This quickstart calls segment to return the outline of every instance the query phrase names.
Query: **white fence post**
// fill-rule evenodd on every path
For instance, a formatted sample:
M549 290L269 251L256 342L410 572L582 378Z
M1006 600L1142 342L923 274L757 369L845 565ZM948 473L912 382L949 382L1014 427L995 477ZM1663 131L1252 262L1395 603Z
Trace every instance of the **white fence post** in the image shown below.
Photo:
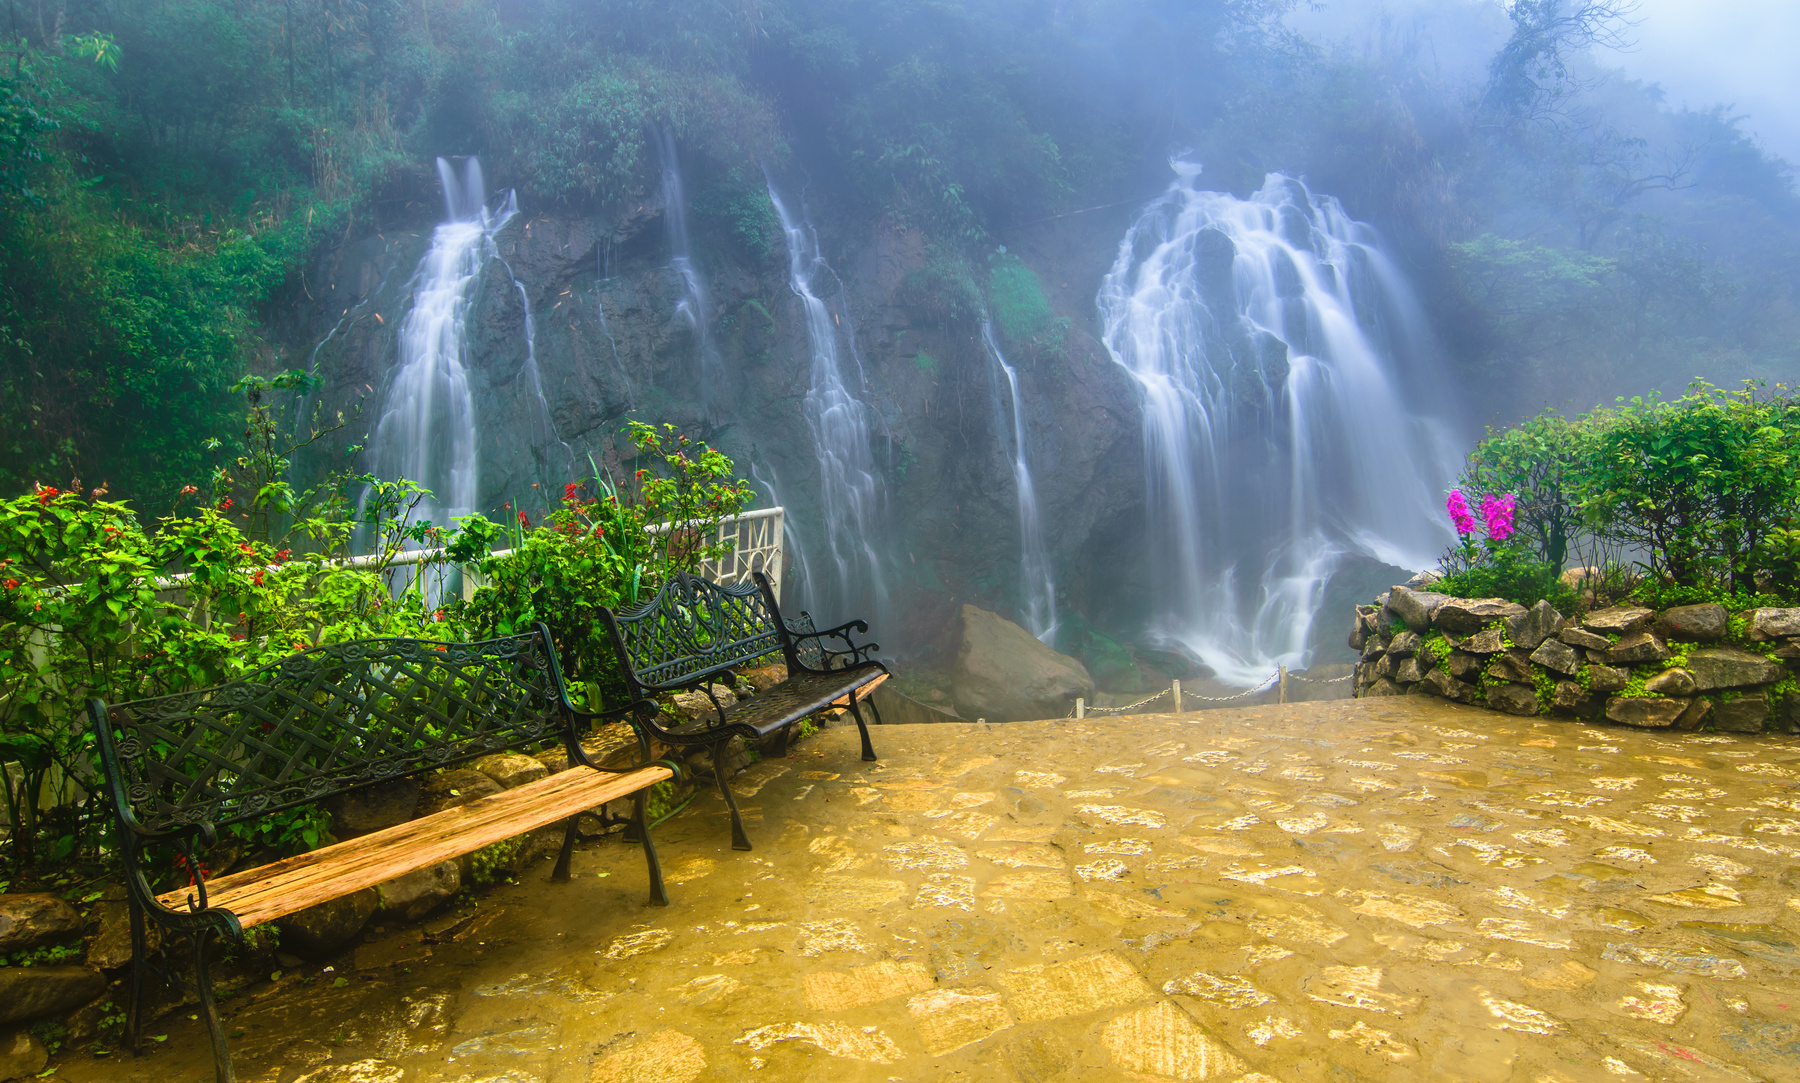
M1178 680L1172 680L1171 692L1173 704L1172 711L1178 714L1182 712L1181 691L1181 682Z

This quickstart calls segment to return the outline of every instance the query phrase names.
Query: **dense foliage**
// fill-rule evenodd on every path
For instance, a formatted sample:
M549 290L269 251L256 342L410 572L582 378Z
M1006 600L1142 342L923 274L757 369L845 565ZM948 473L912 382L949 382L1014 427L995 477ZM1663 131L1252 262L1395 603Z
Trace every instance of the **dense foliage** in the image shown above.
M1636 399L1570 420L1547 414L1516 428L1491 435L1471 453L1463 487L1485 499L1512 497L1509 520L1476 545L1477 523L1457 512L1461 488L1450 499L1463 545L1447 556L1444 589L1470 596L1499 596L1529 604L1544 596L1573 606L1576 590L1559 579L1572 556L1580 561L1589 596L1634 594L1652 605L1720 601L1734 606L1800 603L1800 400L1783 385L1723 390L1701 383L1678 400Z

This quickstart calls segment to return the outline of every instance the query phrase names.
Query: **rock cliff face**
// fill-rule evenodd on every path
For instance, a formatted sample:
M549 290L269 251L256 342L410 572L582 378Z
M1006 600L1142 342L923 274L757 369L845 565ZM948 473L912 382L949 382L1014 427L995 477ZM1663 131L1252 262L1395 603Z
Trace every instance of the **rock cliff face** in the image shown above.
M506 502L535 515L594 463L620 470L618 433L626 416L673 423L724 450L759 485L759 505L777 499L788 507L801 557L824 563L817 456L803 415L810 356L802 308L790 287L779 233L766 260L734 247L696 253L709 285L708 328L722 359L723 387L702 388L697 336L676 309L685 295L662 231L662 208L652 202L611 221L522 213L499 232L470 310L471 378L480 437L480 505L492 515ZM886 536L873 539L894 599L878 632L884 647L910 653L938 645L965 600L1012 615L1019 605L1019 525L1010 465L1010 430L974 320L937 323L904 304L906 278L927 260L922 237L879 221L824 238L836 280L813 284L840 322L852 324L864 395L880 419L875 451L888 497ZM1067 607L1114 625L1151 586L1133 580L1143 488L1135 401L1127 380L1086 329L1105 249L1042 272L1059 306L1087 297L1061 352L1013 349L1050 554ZM363 412L310 451L299 467L310 475L344 464L374 425L431 226L349 239L316 263L276 332L322 379L309 408ZM875 614L867 598L815 616L826 623ZM528 340L540 375L534 382L527 366ZM790 603L810 604L803 584ZM1072 282L1071 265L1093 281Z

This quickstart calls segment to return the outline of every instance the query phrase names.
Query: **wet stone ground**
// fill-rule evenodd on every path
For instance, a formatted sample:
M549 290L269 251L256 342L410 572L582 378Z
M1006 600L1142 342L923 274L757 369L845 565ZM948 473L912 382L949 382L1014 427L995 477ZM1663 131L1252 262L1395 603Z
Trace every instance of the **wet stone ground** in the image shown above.
M1680 735L1527 720L1412 697L1294 705L1108 721L890 727L875 732L881 763L860 763L854 729L830 730L738 780L757 851L732 853L716 796L658 830L674 906L646 909L640 852L613 840L578 853L574 883L550 884L538 873L483 897L472 919L440 918L434 944L415 926L360 946L354 954L253 989L229 1004L241 1078L274 1083L687 1083L694 1080L1096 1080L1393 1081L1792 1080L1800 1077L1800 742L1789 738ZM203 1033L182 1015L145 1057L65 1058L61 1080L210 1080Z

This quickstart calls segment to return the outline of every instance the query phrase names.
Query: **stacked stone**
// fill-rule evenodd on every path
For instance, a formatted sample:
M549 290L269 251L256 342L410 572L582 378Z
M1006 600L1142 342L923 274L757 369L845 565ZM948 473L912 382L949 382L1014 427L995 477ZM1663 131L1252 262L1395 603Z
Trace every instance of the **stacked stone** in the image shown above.
M1503 599L1463 599L1396 585L1373 606L1358 606L1349 644L1361 653L1356 682L1358 696L1432 695L1521 715L1537 715L1545 705L1557 715L1645 727L1695 729L1708 725L1726 732L1760 733L1771 721L1800 723L1800 695L1771 700L1770 689L1800 672L1800 609L1763 608L1740 614L1747 640L1775 645L1772 656L1725 643L1732 621L1724 607L1706 603L1661 611L1626 605L1593 612L1577 621L1567 620L1544 600L1529 609ZM1442 659L1425 647L1432 632L1441 634L1451 649ZM1632 688L1635 669L1654 668L1639 691ZM1681 657L1670 644L1689 645Z

